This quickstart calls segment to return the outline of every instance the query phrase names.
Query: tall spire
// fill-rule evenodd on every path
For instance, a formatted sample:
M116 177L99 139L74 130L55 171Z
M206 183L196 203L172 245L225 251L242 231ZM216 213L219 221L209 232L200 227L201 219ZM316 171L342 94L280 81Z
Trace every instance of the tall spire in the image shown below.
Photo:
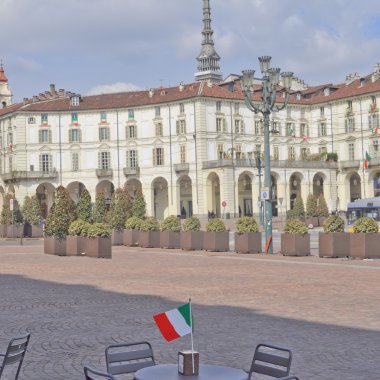
M8 84L8 80L4 72L3 63L2 59L1 61L0 59L0 108L4 107L11 104L12 102L12 93L10 89Z
M1 58L0 63L0 82L8 82L8 80L6 76L5 75L3 65L3 61Z
M203 0L203 22L204 26L202 32L203 38L201 51L197 58L198 64L198 71L195 75L196 81L209 81L218 83L222 81L222 76L219 65L220 57L215 50L212 35L213 35L213 31L211 27L211 15L210 0Z

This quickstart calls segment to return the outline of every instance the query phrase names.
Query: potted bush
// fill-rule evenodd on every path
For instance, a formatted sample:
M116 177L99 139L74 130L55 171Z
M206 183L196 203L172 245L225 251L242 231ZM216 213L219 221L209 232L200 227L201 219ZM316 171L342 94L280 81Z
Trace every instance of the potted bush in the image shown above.
M132 207L131 209L132 215L140 218L143 219L146 217L146 203L143 194L141 190L138 190L132 203Z
M92 211L91 200L91 196L87 189L84 189L81 194L76 210L77 210L77 218L81 220L86 222L91 223L93 222Z
M349 257L350 238L349 234L344 232L345 225L344 220L340 217L336 215L332 215L326 219L323 225L324 232L319 232L319 257Z
M112 236L111 240L113 245L123 245L123 240L124 230L125 224L127 220L131 215L131 203L128 191L126 189L118 188L113 194L111 203L109 219L109 224L112 231Z
M319 222L319 226L322 226L325 220L329 215L327 204L323 194L322 194L318 197L317 214L318 212Z
M229 233L230 232L226 231L225 225L222 220L218 218L214 218L209 221L206 226L206 231L204 234L204 240L203 249L211 251L220 251L229 252Z
M259 253L262 251L261 240L261 232L259 232L259 227L257 221L252 217L243 217L238 220L236 224L235 241L235 251L239 253Z
M62 255L66 255L66 237L68 234L68 229L73 218L70 201L71 199L67 190L63 186L59 186L56 190L55 195L55 201L50 209L46 219L44 243L44 252L48 254Z
M85 221L79 219L72 222L69 227L68 231L68 235L66 238L66 256L77 256L81 255L85 253L87 232L91 224Z
M292 212L292 217L296 219L304 220L305 216L305 212L304 203L301 195L299 194L298 194L295 200L294 205Z
M285 256L305 256L310 255L310 236L308 233L308 228L304 222L300 220L296 219L290 219L286 221L284 229L284 233L281 234L281 253Z
M24 236L32 238L43 237L43 230L41 225L42 219L42 215L40 206L36 195L30 196L32 197L27 196L25 197L22 209L22 213L24 217Z
M201 226L200 221L197 217L190 217L184 221L182 228L183 229L180 233L180 245L181 249L186 250L199 250L203 249L204 232L199 230Z
M87 256L91 257L102 258L112 258L111 231L106 224L102 223L94 223L88 227L86 235L87 235L86 247L85 251Z
M95 198L95 202L92 216L93 222L98 223L102 223L105 221L106 213L106 208L105 197L104 192L98 192Z
M363 259L366 258L380 258L380 235L378 232L378 223L373 219L369 217L361 217L354 223L353 228L353 234L350 234L350 257Z
M315 195L311 194L309 194L307 199L306 206L306 218L305 223L306 221L307 226L312 225L313 227L317 227L318 225L318 212L317 208L318 204L318 200Z
M159 224L156 219L152 218L148 218L142 222L140 227L139 246L145 248L160 248L160 237Z
M160 228L161 231L160 236L160 244L161 248L180 248L180 238L181 224L177 217L173 215L169 216L161 223Z
M4 226L3 235L8 238L23 237L23 217L19 207L19 205L13 194L7 194L4 200L3 207L1 215L1 221ZM13 205L13 211L10 210L10 203L12 199Z
M131 216L133 217L128 218L125 224L125 226L123 238L123 244L126 246L130 246L130 247L139 245L139 236L141 225L143 221L142 219L136 216Z

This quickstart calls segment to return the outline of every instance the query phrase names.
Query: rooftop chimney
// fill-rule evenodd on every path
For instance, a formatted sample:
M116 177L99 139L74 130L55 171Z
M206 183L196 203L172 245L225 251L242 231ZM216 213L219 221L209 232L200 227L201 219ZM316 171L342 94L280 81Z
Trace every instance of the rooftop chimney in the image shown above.
M51 94L55 94L55 84L50 84L50 92Z

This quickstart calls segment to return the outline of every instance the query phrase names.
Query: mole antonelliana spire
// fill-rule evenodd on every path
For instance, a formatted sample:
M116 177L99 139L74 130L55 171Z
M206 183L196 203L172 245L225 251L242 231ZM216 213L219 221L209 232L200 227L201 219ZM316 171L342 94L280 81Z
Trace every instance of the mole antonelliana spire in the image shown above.
M213 31L211 27L211 15L210 0L203 0L203 21L204 25L202 33L203 37L202 46L201 51L197 58L198 64L198 71L195 75L196 81L209 81L218 83L222 81L222 75L219 70L220 70L219 61L220 61L220 57L215 50L214 45L213 38L212 40Z

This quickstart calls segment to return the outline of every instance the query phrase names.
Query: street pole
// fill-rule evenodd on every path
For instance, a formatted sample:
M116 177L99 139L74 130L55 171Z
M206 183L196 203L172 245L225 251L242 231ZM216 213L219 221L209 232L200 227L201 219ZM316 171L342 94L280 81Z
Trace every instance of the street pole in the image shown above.
M280 83L280 68L270 68L271 57L267 56L259 57L260 66L263 76L260 80L262 84L260 98L262 101L261 105L254 104L252 97L254 90L253 84L255 70L244 70L241 79L241 87L245 97L245 102L249 110L255 113L262 113L264 121L264 137L265 163L264 182L265 186L269 191L269 199L265 199L265 217L266 253L273 253L272 224L272 204L271 179L270 156L270 143L269 139L270 129L270 113L279 111L283 109L287 106L293 73L287 72L281 74L282 90L285 91L284 104L280 107L276 105L276 98Z
M259 185L258 205L259 209L259 222L263 227L263 221L262 202L261 198L262 184L261 178L262 174L261 158L260 156L261 152L260 151L256 151L255 153L256 157L256 166L258 171Z

